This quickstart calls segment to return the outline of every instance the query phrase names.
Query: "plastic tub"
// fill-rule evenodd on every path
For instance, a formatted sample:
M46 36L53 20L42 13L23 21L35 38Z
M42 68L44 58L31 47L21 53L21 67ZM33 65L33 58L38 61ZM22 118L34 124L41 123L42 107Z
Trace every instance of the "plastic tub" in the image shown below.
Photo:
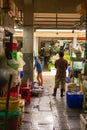
M12 111L20 109L19 108L19 99L14 97L10 97L9 102L9 110L7 111ZM0 97L0 111L2 111L6 109L6 97Z
M69 92L66 92L66 102L69 107L74 108L81 108L83 105L83 95L81 94L69 94Z

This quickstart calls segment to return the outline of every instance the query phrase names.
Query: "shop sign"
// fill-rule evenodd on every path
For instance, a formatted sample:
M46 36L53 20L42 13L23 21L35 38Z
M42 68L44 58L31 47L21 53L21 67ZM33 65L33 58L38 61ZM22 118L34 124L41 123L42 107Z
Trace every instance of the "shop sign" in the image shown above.
M77 37L77 40L86 40L86 38L84 37Z

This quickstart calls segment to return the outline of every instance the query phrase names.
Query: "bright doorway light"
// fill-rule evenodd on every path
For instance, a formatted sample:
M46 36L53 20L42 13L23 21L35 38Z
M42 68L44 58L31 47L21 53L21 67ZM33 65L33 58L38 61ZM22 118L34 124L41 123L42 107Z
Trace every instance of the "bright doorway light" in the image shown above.
M17 28L13 29L16 31L23 32L23 29L15 29Z
M36 29L36 32L72 32L73 30L73 29L71 30L64 30L52 29ZM85 32L85 30L78 30L74 29L74 31L75 32Z

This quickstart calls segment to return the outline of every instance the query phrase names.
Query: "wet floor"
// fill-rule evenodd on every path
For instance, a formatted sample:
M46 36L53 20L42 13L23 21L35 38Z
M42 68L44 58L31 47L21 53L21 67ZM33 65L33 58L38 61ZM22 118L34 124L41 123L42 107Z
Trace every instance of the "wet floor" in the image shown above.
M54 75L53 75L49 73L48 74L44 72L43 74L44 82L44 89L43 93L37 96L33 96L32 95L30 104L26 103L26 105L23 118L22 121L22 123L19 129L20 130L80 130L80 113L82 113L82 109L80 108L76 109L70 108L67 106L66 100L66 96L65 95L62 99L60 96L59 89L58 89L56 98L53 97L52 94L53 89L54 85Z

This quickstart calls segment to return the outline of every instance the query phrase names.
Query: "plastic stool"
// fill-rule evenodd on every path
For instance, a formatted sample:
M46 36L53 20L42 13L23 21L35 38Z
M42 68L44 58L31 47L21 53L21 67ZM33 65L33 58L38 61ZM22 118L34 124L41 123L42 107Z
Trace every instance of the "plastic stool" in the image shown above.
M26 100L26 101L30 103L30 89L26 87L21 87L20 90L21 97Z

